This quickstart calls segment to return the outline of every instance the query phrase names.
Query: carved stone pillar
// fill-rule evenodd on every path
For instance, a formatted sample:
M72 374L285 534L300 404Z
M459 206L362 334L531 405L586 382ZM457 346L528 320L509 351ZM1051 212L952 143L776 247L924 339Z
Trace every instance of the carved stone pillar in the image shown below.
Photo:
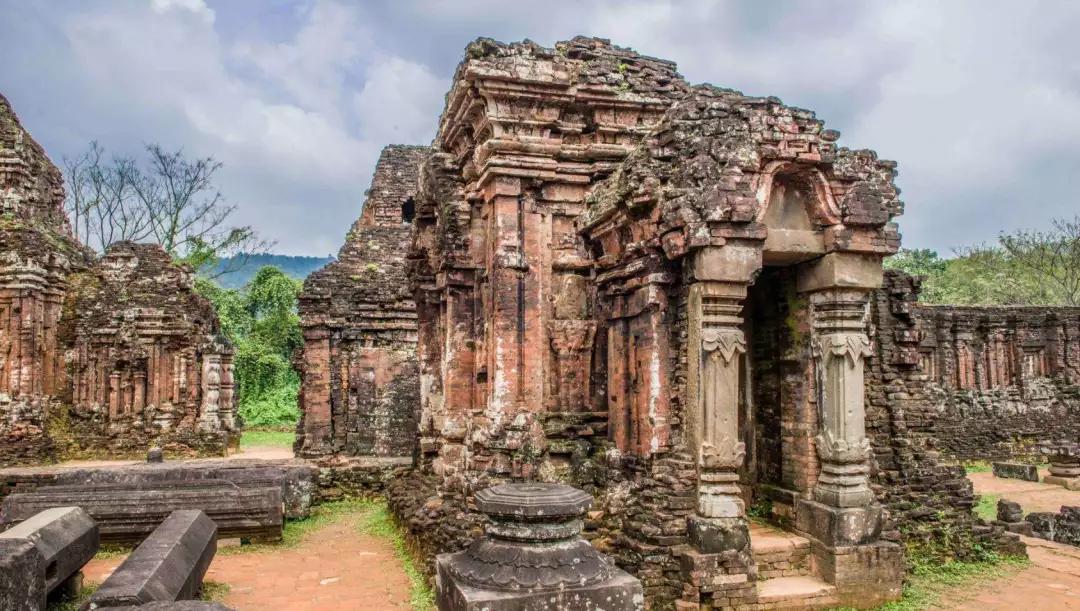
M690 447L696 450L698 465L698 505L696 515L689 521L689 536L696 549L705 553L749 550L749 535L737 471L745 458L745 444L741 442L738 425L741 362L746 350L741 315L749 278L760 266L760 253L752 249L727 246L721 248L706 248L695 255L692 272L695 281L689 289L688 370L688 393L691 403Z
M821 461L821 471L813 493L814 500L833 507L865 507L873 501L873 494L868 485L870 444L865 432L864 361L872 354L870 340L866 332L867 293L861 290L837 288L812 293L810 299L814 314L812 346L815 360L820 420L820 434L815 438L817 453Z
M235 384L233 355L223 355L221 361L221 377L219 407L219 418L223 428L226 430L235 430L236 426L235 417Z
M216 354L208 354L203 357L202 370L202 407L199 425L202 430L215 431L221 429L221 423L219 417L220 390L221 380L221 356Z

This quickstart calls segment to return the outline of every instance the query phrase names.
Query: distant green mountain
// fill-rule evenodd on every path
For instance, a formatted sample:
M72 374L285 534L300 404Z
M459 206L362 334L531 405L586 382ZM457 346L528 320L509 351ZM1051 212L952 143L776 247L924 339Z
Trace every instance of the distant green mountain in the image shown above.
M236 255L222 260L206 275L213 275L223 270L235 270L221 275L216 278L219 284L226 288L241 288L248 283L262 266L271 265L277 267L289 276L302 280L308 275L335 259L331 257L296 256L268 254L258 254L256 255L246 255L246 261L242 261L245 255Z

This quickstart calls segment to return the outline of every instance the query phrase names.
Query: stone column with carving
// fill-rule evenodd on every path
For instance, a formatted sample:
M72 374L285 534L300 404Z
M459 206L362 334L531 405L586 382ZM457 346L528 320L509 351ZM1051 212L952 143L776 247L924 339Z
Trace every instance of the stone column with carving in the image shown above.
M232 354L226 354L221 357L221 377L219 407L219 418L223 428L227 430L232 431L236 429L235 410L235 373L234 358Z
M869 293L882 283L881 259L849 253L833 253L799 266L797 290L806 296L811 308L812 326L811 346L819 422L815 445L821 470L810 498L799 499L796 509L796 528L810 535L828 549L877 544L880 535L882 510L869 486L870 443L866 431L864 367L872 352L867 330ZM821 559L827 564L840 562L841 556L831 552ZM838 564L831 569L846 575L849 569ZM891 563L895 550L888 551Z
M745 506L738 483L738 470L745 458L745 445L741 441L738 425L742 362L746 351L746 342L742 326L742 309L749 282L761 265L760 251L754 247L726 246L704 248L696 252L691 261L688 309L688 335L687 344L689 416L688 442L698 461L698 504L696 514L689 519L689 536L694 549L701 554L731 554L740 561L724 563L734 567L734 574L725 576L725 583L738 587L737 580L743 583L753 579L753 565L749 549L749 534L745 513Z
M865 408L864 363L872 353L870 340L866 332L868 294L864 290L837 288L812 293L810 297L814 317L812 347L815 364L820 431L815 440L816 450L821 462L821 470L812 495L815 500L831 507L865 507L873 501L873 494L868 484L870 444L865 432Z
M199 425L202 430L211 431L221 430L221 423L219 417L219 411L221 376L221 357L217 354L208 354L203 357L202 370L202 407Z
M745 458L745 445L740 440L738 425L738 408L740 381L740 362L747 348L741 324L742 301L746 293L745 285L717 282L697 282L691 288L691 337L690 356L696 370L696 422L699 474L697 517L691 522L691 536L701 551L716 552L745 548L748 543L744 503L738 483L738 470Z

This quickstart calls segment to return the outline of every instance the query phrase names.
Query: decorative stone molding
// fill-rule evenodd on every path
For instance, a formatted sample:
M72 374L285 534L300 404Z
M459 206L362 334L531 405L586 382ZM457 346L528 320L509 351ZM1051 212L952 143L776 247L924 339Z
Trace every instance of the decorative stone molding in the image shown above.
M558 484L523 483L499 485L477 492L476 507L491 519L484 536L475 540L464 552L440 555L437 559L436 595L439 608L444 611L473 610L508 611L524 609L554 608L571 610L602 609L620 610L643 609L644 601L640 582L616 567L614 563L581 538L582 517L592 503L592 497L581 490Z

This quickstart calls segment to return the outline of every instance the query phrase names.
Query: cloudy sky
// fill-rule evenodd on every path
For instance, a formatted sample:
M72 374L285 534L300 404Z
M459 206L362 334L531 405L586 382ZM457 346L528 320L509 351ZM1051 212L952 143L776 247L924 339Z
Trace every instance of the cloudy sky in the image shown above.
M650 55L674 59L690 82L706 81L816 110L847 146L873 148L898 162L907 213L899 220L906 247L934 247L946 255L954 247L992 240L1001 229L1045 227L1052 217L1080 213L1080 3L1067 0L783 1L419 0L0 0L0 92L9 98L23 122L56 161L79 154L91 139L118 153L135 153L148 141L223 161L219 187L238 208L236 220L253 226L282 253L322 255L335 252L359 210L379 148L388 143L430 143L453 70L467 42L481 35L509 41L530 38L546 45L580 34L601 36Z

